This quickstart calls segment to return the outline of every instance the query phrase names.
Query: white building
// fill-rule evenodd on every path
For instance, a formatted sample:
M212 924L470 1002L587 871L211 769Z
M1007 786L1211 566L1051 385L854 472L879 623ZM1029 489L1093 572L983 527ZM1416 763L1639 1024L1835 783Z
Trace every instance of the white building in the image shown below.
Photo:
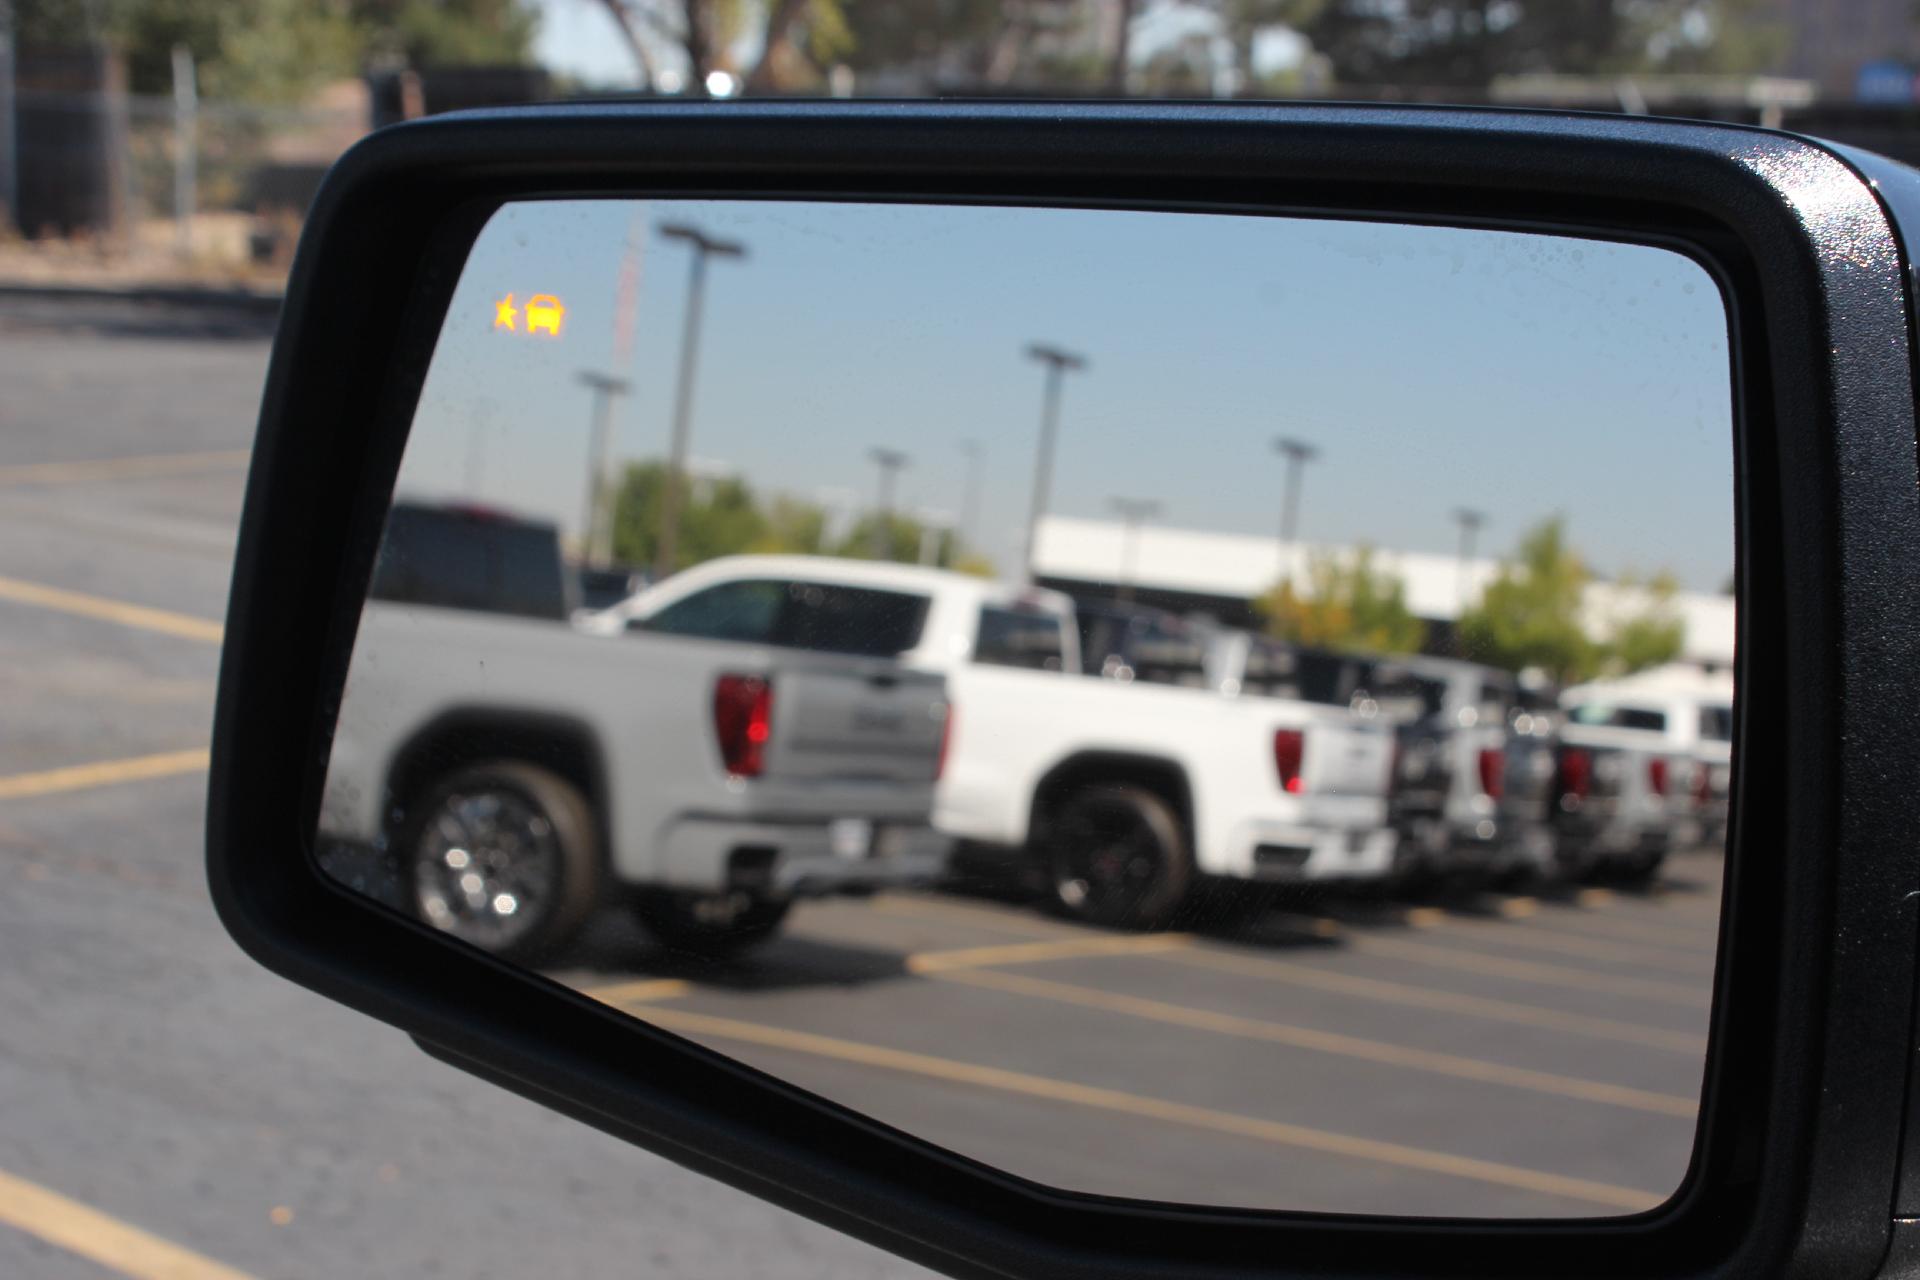
M1298 544L1283 546L1275 538L1141 525L1131 535L1121 522L1047 515L1039 524L1034 560L1035 575L1048 585L1087 595L1109 595L1125 581L1146 601L1180 609L1212 611L1229 623L1246 623L1249 601L1270 589L1284 574L1304 579L1312 552L1350 553L1352 548ZM1379 548L1373 557L1376 568L1401 577L1409 609L1426 621L1450 625L1498 573L1500 561L1479 557L1463 564L1457 556ZM1682 658L1712 671L1731 667L1735 640L1735 602L1731 596L1683 591L1672 602L1685 628ZM1588 589L1586 603L1588 629L1602 633L1614 617L1645 607L1645 593L1597 582Z

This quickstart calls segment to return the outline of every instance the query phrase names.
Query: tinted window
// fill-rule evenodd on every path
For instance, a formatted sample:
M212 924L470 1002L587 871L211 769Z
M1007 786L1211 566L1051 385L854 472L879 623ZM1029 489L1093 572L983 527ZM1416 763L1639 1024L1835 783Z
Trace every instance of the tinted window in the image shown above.
M974 650L974 661L983 664L1059 671L1064 663L1060 620L1050 613L988 607L982 609Z
M1572 710L1569 717L1576 723L1587 725L1616 727L1664 733L1667 717L1659 710L1596 704L1581 704Z
M1703 706L1701 710L1700 733L1703 738L1714 741L1730 742L1732 735L1732 708L1728 706Z
M636 619L629 627L677 635L748 642L769 643L785 593L784 583L757 580L724 583L701 590L672 604L647 619Z
M900 592L814 583L791 583L786 587L784 604L776 622L773 643L789 647L858 656L895 657L917 646L929 606L927 597Z
M1301 680L1300 665L1293 651L1287 647L1256 639L1249 645L1240 682L1240 692L1249 695L1296 699L1301 697Z
M554 526L483 514L398 505L391 511L369 594L378 600L562 620L569 612L567 585Z

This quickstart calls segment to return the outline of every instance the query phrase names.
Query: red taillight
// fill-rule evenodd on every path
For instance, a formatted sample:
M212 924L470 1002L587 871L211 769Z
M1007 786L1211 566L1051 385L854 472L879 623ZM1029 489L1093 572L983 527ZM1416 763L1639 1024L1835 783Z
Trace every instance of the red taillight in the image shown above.
M1482 749L1478 755L1479 778L1483 794L1497 800L1504 796L1504 770L1505 756L1503 751L1496 749Z
M1560 760L1560 792L1584 800L1590 793L1592 777L1592 758L1590 753L1581 749L1567 749L1562 752Z
M1669 763L1666 759L1656 757L1648 761L1648 784L1653 793L1663 797L1668 794L1669 772Z
M943 776L949 753L955 718L955 709L950 703L946 706L933 779L938 782Z
M746 778L758 777L764 770L764 750L771 733L772 690L768 682L758 676L722 675L716 683L713 703L715 729L724 767L729 775Z
M1284 790L1290 793L1299 794L1305 789L1302 771L1304 752L1304 731L1296 729L1281 729L1276 731L1274 738L1274 758L1280 782Z
M1704 807L1712 801L1712 769L1708 764L1696 763L1693 776L1693 799L1696 804Z

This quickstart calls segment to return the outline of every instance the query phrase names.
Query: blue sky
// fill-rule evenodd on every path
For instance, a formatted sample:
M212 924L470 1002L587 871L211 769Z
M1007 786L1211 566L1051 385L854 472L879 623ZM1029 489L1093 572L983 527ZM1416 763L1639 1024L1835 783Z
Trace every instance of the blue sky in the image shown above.
M1672 567L1690 587L1717 589L1733 558L1731 418L1726 327L1719 293L1700 267L1666 250L1509 233L1292 219L1090 211L771 203L583 201L510 206L481 234L440 339L402 477L412 493L471 496L578 527L585 482L589 397L576 372L613 366L635 389L616 403L615 457L665 455L689 253L655 234L658 222L677 218L747 243L747 260L712 263L694 413L693 457L743 474L754 486L857 510L873 502L872 446L908 452L899 505L954 514L961 505L963 439L985 448L981 544L1004 569L1014 565L1032 477L1043 375L1021 352L1037 339L1085 352L1092 367L1067 381L1051 510L1104 518L1115 495L1157 498L1169 525L1263 534L1276 530L1282 470L1270 441L1282 433L1315 441L1324 455L1307 470L1300 528L1307 540L1451 552L1457 535L1449 513L1463 504L1492 513L1480 547L1501 552L1533 520L1562 511L1576 543L1602 573ZM559 340L493 330L495 300L553 293L569 310ZM632 348L623 362L613 350L618 282L628 241L639 244Z

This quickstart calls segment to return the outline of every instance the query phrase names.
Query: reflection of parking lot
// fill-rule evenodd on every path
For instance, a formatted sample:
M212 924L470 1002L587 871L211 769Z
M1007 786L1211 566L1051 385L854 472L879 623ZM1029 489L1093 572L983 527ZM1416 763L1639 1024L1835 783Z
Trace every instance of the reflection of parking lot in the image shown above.
M1245 926L1213 933L1126 934L1070 925L1022 904L938 894L896 894L802 905L781 938L732 962L696 964L664 958L639 938L602 933L561 977L619 1007L950 1148L1045 1182L1109 1194L1300 1209L1490 1215L1609 1214L1652 1206L1680 1182L1691 1144L1710 1002L1719 858L1683 855L1658 892L1479 898L1438 907L1330 904L1325 914L1276 913Z

